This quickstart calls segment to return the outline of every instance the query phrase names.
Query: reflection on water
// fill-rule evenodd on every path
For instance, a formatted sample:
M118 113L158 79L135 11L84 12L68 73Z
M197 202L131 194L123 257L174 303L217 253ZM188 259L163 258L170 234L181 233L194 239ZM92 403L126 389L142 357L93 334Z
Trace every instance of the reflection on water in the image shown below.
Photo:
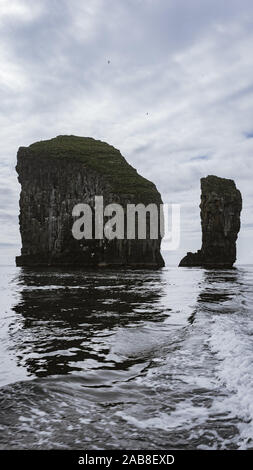
M161 322L167 315L159 304L163 291L161 272L148 273L130 272L122 272L118 275L114 272L100 273L75 271L71 273L48 271L41 274L23 270L16 280L21 288L19 302L12 308L16 313L20 314L22 326L19 335L15 337L15 345L19 364L25 366L29 374L40 376L63 374L88 368L101 367L108 369L127 369L131 364L131 359L115 357L110 352L110 337L115 334L116 329L133 326L144 321Z
M99 448L103 449L118 448L151 449L184 448L251 448L253 435L252 377L253 373L252 268L241 268L223 271L177 268L166 268L156 271L68 271L51 269L37 270L10 268L0 268L1 309L0 314L0 381L0 448Z
M196 306L189 318L189 322L193 323L199 310L200 311L204 311L211 314L218 313L220 314L225 313L234 312L237 301L235 298L238 294L238 289L240 292L240 285L242 274L242 272L236 268L229 270L221 270L207 269L203 271L203 280L201 284L201 288L197 299Z

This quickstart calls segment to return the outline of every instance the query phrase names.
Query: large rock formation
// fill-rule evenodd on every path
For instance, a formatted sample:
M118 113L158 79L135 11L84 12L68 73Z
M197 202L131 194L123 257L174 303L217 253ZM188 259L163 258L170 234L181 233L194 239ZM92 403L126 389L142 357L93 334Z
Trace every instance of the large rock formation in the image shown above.
M202 238L202 248L196 253L188 252L186 256L181 260L179 266L189 266L218 267L231 268L236 259L236 242L240 226L240 214L242 207L242 200L240 191L237 189L233 180L222 178L215 176L209 176L201 179L201 202L200 206L201 212Z
M122 205L126 214L126 205L142 203L146 205L153 203L159 208L162 202L161 197L154 184L139 175L135 169L130 166L118 150L106 143L89 138L70 136L59 136L51 140L37 142L27 147L20 147L17 156L17 166L18 178L22 188L20 198L20 227L22 243L21 256L16 257L16 265L21 266L63 265L70 266L113 266L148 267L155 268L163 266L164 262L160 252L161 236L154 240L150 236L147 218L147 239L122 239L115 238L112 240L104 239L75 239L72 233L74 219L72 213L75 204L89 204L94 213L94 206L95 196L104 196L104 206L111 203L117 203Z

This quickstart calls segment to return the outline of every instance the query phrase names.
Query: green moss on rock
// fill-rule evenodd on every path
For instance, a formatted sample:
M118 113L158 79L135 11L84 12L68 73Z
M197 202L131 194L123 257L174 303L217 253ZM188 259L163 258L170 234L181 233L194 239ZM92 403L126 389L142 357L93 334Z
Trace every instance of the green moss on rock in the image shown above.
M26 148L26 156L31 158L70 159L79 161L89 168L101 174L111 186L113 192L126 195L132 195L137 202L150 203L161 203L161 198L154 184L137 173L137 171L129 164L117 149L107 143L87 137L81 137L70 135L60 135L49 140L40 141L32 144ZM21 147L21 150L25 149Z
M201 189L203 194L212 192L216 192L218 194L225 194L234 193L236 189L236 186L233 180L231 179L224 178L218 177L214 175L210 175L204 178L201 178Z

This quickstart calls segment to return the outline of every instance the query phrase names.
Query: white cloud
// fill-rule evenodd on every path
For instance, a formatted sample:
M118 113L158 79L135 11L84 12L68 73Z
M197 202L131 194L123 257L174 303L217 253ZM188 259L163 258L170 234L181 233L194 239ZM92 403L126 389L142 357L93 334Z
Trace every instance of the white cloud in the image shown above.
M70 25L69 33L77 40L82 43L84 42L89 42L96 37L99 30L100 23L104 20L102 15L104 6L105 6L103 0L85 0L85 2L81 2L78 0L72 0L69 10L72 17L72 21Z
M15 21L22 21L26 22L34 20L40 13L42 9L41 3L35 2L31 0L0 0L0 22L6 20L15 19Z

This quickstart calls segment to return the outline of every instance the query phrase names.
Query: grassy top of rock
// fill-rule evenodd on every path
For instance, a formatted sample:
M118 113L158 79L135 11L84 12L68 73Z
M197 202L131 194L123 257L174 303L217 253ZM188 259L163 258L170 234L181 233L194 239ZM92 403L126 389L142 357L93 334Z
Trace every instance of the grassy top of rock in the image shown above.
M70 135L61 135L52 139L37 142L32 144L28 147L21 147L19 151L22 155L22 149L26 150L25 155L36 158L48 158L52 159L56 158L61 160L68 159L81 162L87 167L101 174L111 186L113 192L117 194L132 195L134 196L135 201L146 203L155 202L160 203L160 196L154 184L138 174L136 170L129 164L117 149L107 143L87 137L81 137Z
M222 178L214 175L210 175L204 178L201 178L201 187L202 193L206 193L213 192L220 194L231 193L240 193L232 179Z

